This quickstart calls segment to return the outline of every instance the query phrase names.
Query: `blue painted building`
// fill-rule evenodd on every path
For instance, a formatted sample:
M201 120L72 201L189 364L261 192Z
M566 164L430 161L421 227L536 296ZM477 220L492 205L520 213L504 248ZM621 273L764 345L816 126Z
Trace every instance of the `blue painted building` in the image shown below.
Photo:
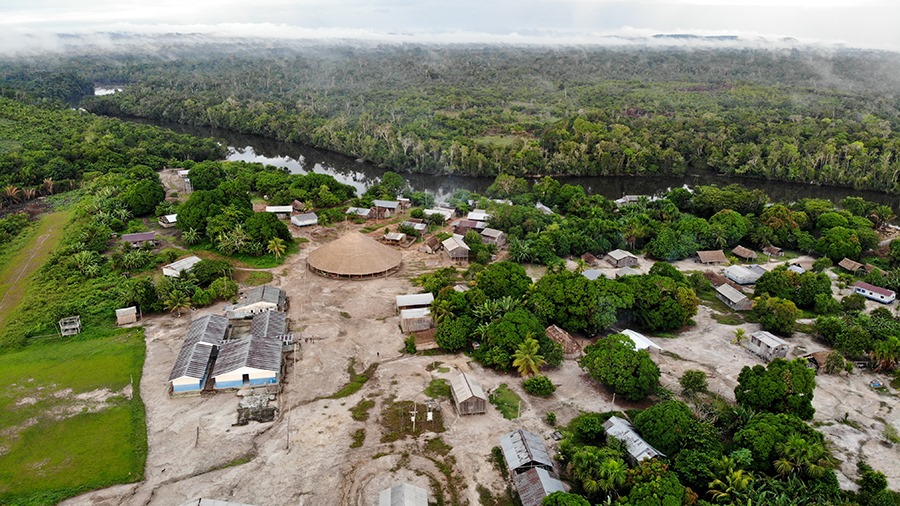
M188 334L177 358L169 378L174 393L199 392L204 388L207 380L207 373L220 344L225 337L229 326L227 318L216 315L209 315L192 321Z

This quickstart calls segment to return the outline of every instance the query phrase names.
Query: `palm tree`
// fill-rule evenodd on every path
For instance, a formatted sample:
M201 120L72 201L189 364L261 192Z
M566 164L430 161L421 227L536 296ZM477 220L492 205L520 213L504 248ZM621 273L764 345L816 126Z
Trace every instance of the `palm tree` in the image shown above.
M440 299L433 302L431 307L435 322L439 324L448 321L454 317L453 309L449 300L445 299Z
M777 451L782 456L774 462L775 470L783 477L796 474L815 479L821 478L834 464L833 460L828 454L827 450L822 444L811 442L798 435L792 435L787 441L777 446Z
M182 239L186 244L191 245L196 244L200 238L199 234L195 228L192 227L182 232Z
M164 305L166 309L172 312L177 312L177 316L180 317L182 310L190 308L191 302L189 296L178 290L172 290L164 302Z
M883 371L890 371L894 369L900 357L900 337L892 336L885 340L876 342L870 356L876 363L876 370Z
M521 343L514 354L513 366L516 367L520 374L524 377L538 374L540 367L546 364L543 356L539 354L540 350L540 346L537 340L529 336Z
M709 493L714 502L720 502L733 503L742 494L748 490L753 480L752 474L738 467L737 462L731 458L726 456L718 460L715 464L717 478L709 483Z
M627 476L627 466L621 459L615 458L608 458L601 463L598 469L599 478L598 483L601 489L607 494L615 493L616 489L621 488L625 483Z
M267 246L267 250L274 255L276 259L280 259L284 254L286 250L286 245L284 240L279 237L275 237L270 240Z

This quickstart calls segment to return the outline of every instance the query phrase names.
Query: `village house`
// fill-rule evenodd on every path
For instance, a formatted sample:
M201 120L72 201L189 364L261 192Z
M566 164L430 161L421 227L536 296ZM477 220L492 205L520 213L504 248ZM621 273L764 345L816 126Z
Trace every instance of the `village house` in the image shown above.
M581 257L581 259L586 265L594 267L599 263L599 259L591 253L584 253Z
M349 207L345 213L346 215L356 216L364 218L368 220L372 217L372 210L369 208Z
M420 251L430 254L434 254L438 252L442 248L442 244L439 239L435 236L430 236L425 239Z
M548 471L553 471L553 462L541 438L537 435L526 430L520 429L503 436L500 440L500 444L509 472L513 474L519 474L533 468L541 468Z
M189 272L194 266L202 260L196 256L190 256L176 261L170 264L162 266L162 271L165 276L174 277L180 276L181 272Z
M427 225L420 221L404 221L399 225L402 227L408 227L419 233L424 233L427 229Z
M636 275L641 275L641 272L631 267L625 267L615 271L614 275L614 279L618 279L625 276Z
M628 421L617 416L613 416L603 424L607 436L622 442L626 448L626 458L633 467L642 461L648 459L665 456L641 438L634 428Z
M281 374L282 358L282 342L276 339L252 336L241 339L226 342L220 347L212 373L215 389L223 389L240 388L246 386L258 386L278 383Z
M400 211L400 201L382 200L374 200L373 203L375 219L381 219L388 218Z
M454 216L454 211L453 209L438 207L439 208L425 209L423 210L423 214L427 217L429 217L436 214L442 216L445 222L450 220Z
M744 311L752 309L753 303L747 296L726 283L716 288L716 297L732 309L738 311Z
M417 332L427 330L434 327L434 322L429 308L417 308L415 309L405 309L400 311L400 324L402 332L407 333Z
M480 222L475 221L473 220L463 219L457 221L452 224L452 227L455 233L464 236L468 231L472 230L476 230Z
M249 317L259 313L270 311L285 311L287 304L287 300L286 293L282 289L268 285L261 285L250 289L243 301L238 304L225 307L226 314L229 319L241 319Z
M507 237L505 233L499 230L491 228L485 228L481 231L481 235L485 244L491 244L495 245L499 249L505 246L507 241Z
M763 248L762 252L771 257L775 256L776 257L780 257L784 255L782 248L770 245Z
M618 268L638 266L638 258L630 252L619 249L611 251L604 256L604 260L612 266Z
M739 245L732 250L732 253L736 256L746 261L751 261L756 259L758 255L753 251L748 248Z
M393 244L401 244L407 237L406 233L398 232L390 232L383 235L382 240L388 243Z
M838 266L851 273L856 274L863 272L865 272L865 266L860 263L848 258L843 258L838 264Z
M293 210L293 205L282 205L280 206L265 206L265 212L272 213L276 215L280 219L286 219L292 214Z
M727 258L722 250L709 250L705 251L697 251L697 262L708 265L713 264L727 264L728 262Z
M582 272L583 276L590 280L596 280L602 276L603 276L603 272L598 269L587 269Z
M566 490L562 482L553 476L546 470L539 468L529 469L522 473L513 475L513 482L516 488L522 506L541 506L545 497L555 492L565 492Z
M853 285L854 292L872 300L886 304L892 303L896 299L896 295L894 291L860 281L856 281Z
M458 235L453 235L453 236L443 241L442 244L444 250L449 260L458 262L461 261L467 261L470 249L464 241L462 236Z
M207 315L191 322L189 330L169 377L173 393L198 392L204 389L207 379L207 373L214 354L220 344L225 338L230 324L227 319L218 315Z
M117 321L118 326L125 325L137 322L138 314L136 306L132 306L125 308L117 309L115 310Z
M467 374L461 372L456 376L451 378L450 382L452 397L458 415L485 414L488 400L480 384Z
M730 280L740 285L744 285L755 284L767 271L759 265L733 265L724 269L724 275Z
M780 338L766 331L757 331L750 335L747 345L748 349L768 362L776 358L785 358L789 350L789 346L787 342Z
M467 214L467 219L478 222L486 222L490 219L491 215L484 210L480 209L475 209Z
M301 227L313 226L318 224L318 217L316 213L312 212L308 213L305 213L292 216L290 221L294 226Z
M398 313L405 309L428 308L430 307L434 300L434 295L430 292L424 292L426 293L401 295L396 296L395 301L395 306L398 312Z
M143 232L139 233L125 234L121 236L122 241L130 244L131 248L139 248L146 245L149 246L156 246L158 243L155 232Z

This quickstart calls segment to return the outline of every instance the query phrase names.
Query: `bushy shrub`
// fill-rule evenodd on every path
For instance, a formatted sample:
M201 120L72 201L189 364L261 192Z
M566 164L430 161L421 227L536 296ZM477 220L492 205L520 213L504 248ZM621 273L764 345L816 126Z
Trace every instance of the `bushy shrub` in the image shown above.
M549 378L543 375L537 375L529 378L524 381L523 385L526 392L532 395L541 396L548 396L554 393L556 389L556 387Z
M708 387L708 382L706 373L704 371L696 370L686 370L680 379L680 384L685 394L691 394L705 392Z

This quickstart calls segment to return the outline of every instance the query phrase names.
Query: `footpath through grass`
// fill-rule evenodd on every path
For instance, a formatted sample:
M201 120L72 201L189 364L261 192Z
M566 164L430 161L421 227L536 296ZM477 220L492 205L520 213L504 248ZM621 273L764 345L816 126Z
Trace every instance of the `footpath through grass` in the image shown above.
M59 242L66 224L70 216L69 211L61 211L43 215L38 224L16 239L14 244L0 256L0 329L10 313L22 300L34 272L49 258L50 254Z
M145 352L143 328L129 329L94 329L69 339L49 339L33 343L19 351L0 355L0 399L0 495L0 504L21 505L54 504L67 497L115 484L138 481L143 478L147 449L145 414L139 387Z

